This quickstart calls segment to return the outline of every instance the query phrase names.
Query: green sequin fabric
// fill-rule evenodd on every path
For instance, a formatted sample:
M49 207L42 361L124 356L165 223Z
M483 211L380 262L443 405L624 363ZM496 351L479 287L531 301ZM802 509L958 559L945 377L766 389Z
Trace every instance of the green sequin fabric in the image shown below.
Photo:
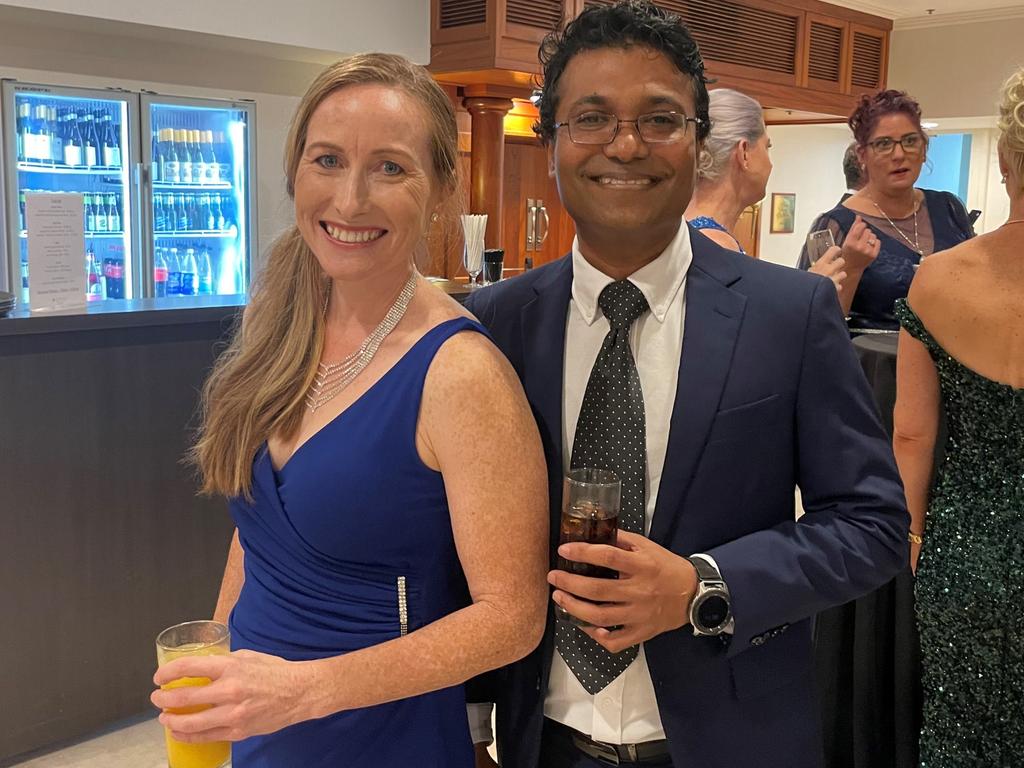
M938 373L949 433L945 460L939 468L927 512L924 540L915 582L916 610L922 649L924 708L920 747L922 768L1007 768L1024 766L1024 391L986 378L953 359L935 340L903 298L895 306L900 325L927 347Z

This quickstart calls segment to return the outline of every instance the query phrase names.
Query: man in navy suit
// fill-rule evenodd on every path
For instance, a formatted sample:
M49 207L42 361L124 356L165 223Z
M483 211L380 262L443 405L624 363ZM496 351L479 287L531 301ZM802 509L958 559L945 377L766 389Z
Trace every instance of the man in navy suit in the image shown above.
M697 159L708 128L708 99L700 53L679 20L645 2L590 8L542 47L545 81L539 124L563 203L577 226L571 255L471 295L467 305L485 324L522 379L541 431L547 458L551 503L552 568L556 568L563 475L572 465L611 468L623 476L623 511L634 505L633 529L620 530L617 547L578 543L562 546L558 556L619 571L617 581L552 570L553 602L592 625L584 629L549 617L544 640L532 655L492 677L492 700L497 702L498 750L502 768L622 765L721 768L813 768L821 764L822 750L812 688L811 620L817 612L862 595L891 579L908 561L908 518L894 459L851 345L831 281L814 275L757 261L719 247L682 222L693 189ZM806 514L795 520L793 489L800 486ZM478 744L478 766L491 763Z

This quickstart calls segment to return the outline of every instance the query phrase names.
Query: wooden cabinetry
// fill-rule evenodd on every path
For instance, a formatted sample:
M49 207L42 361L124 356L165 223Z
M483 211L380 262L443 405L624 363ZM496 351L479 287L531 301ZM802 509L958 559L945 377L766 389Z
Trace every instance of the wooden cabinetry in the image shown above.
M577 0L431 0L431 71L445 74L444 80L464 84L515 85L530 90L533 75L539 71L538 46L547 32L578 13Z
M658 0L655 4L682 17L701 47L709 75L717 80L717 85L736 88L758 99L764 106L839 116L848 115L860 93L885 87L890 20L815 0ZM515 86L528 93L541 69L536 52L544 34L559 22L573 18L586 7L612 4L615 0L432 0L431 70L447 83Z
M431 70L458 107L472 112L472 162L466 177L472 192L467 201L466 211L489 214L487 246L505 249L505 267L511 272L522 268L528 256L536 267L565 253L571 246L574 226L560 203L555 182L548 176L545 150L534 139L504 136L505 114L531 95L541 73L537 50L547 32L593 5L611 5L613 0L431 0ZM848 115L861 94L886 87L890 20L816 0L656 0L657 5L680 16L699 43L713 87L730 87L744 92L787 121L830 122ZM431 242L432 272L450 277L462 275L457 232L455 239L434 237ZM742 220L751 226L744 247L756 257L759 209L752 209Z

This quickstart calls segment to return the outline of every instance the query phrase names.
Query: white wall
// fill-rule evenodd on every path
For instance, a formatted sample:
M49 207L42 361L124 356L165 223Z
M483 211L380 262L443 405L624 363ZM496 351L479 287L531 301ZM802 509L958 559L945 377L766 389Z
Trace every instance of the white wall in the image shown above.
M760 259L793 267L796 263L812 222L821 213L835 207L846 188L842 167L842 160L845 150L852 139L847 125L811 125L807 126L769 126L768 131L772 143L771 158L774 166L769 182L761 214ZM795 225L793 234L770 234L771 197L773 193L796 193Z
M103 19L322 50L343 52L380 51L399 53L425 65L429 59L429 0L293 0L289 2L273 0L6 0L5 5L76 15L92 19Z
M890 87L906 90L919 101L927 119L946 117L963 117L993 115L999 87L1015 68L1024 64L1024 18L1017 17L1002 20L906 29L896 28L892 34L888 83Z

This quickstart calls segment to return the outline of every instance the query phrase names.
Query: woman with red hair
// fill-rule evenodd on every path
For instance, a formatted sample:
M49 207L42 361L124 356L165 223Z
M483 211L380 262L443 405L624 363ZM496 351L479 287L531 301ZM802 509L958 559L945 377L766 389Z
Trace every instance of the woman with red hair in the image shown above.
M905 91L885 90L872 96L864 95L848 120L857 145L856 153L867 181L864 187L816 220L812 230L829 229L841 249L847 275L840 298L851 328L899 329L894 310L895 301L906 296L919 261L934 252L945 250L973 236L965 208L956 195L914 187L927 155L928 139L921 125L921 107ZM805 247L798 266L808 269L809 261Z

